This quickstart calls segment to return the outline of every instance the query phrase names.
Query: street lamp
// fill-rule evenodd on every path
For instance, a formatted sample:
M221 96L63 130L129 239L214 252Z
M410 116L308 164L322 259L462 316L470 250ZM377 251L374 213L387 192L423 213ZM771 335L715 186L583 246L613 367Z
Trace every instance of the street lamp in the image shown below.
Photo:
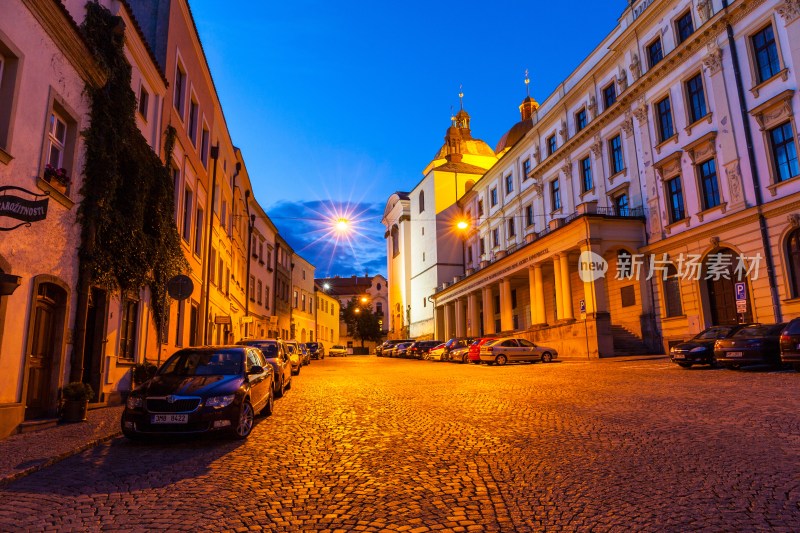
M344 233L348 231L349 229L349 221L345 218L341 217L336 220L335 225L336 230L340 233Z
M465 243L469 228L470 228L470 223L465 219L461 219L456 223L456 227L461 238L462 248L462 268L466 276L465 246Z

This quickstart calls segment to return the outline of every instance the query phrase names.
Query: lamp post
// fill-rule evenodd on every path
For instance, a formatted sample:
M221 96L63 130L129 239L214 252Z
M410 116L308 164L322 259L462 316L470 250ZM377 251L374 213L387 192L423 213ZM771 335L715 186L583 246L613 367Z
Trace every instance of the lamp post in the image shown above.
M467 235L467 231L469 228L469 223L464 219L458 221L456 225L461 237L462 259L462 270L464 271L464 275L466 275L465 247L465 242Z
M203 272L203 295L204 303L203 326L203 344L210 344L208 321L209 316L210 284L210 256L212 243L214 210L216 199L216 194L217 172L219 152L219 143L210 147L210 155L213 161L213 165L210 209L208 209L208 233L207 244L205 252L205 266Z

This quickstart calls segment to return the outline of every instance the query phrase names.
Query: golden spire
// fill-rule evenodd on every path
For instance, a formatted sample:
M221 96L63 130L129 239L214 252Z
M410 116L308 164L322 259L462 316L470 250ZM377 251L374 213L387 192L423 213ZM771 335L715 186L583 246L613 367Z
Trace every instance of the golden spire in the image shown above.
M527 68L525 71L525 80L524 80L526 87L526 92L528 97L530 96L529 85L530 82L528 70Z
M460 108L463 112L463 97L464 95L463 90L463 86L461 83L459 87Z

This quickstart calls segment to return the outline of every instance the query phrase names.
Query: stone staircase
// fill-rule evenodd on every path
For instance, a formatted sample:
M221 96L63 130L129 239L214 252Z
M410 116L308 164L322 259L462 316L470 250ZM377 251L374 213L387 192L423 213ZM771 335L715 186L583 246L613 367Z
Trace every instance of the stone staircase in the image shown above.
M622 326L615 325L611 325L614 349L614 354L618 356L643 355L651 352L646 346L640 338Z

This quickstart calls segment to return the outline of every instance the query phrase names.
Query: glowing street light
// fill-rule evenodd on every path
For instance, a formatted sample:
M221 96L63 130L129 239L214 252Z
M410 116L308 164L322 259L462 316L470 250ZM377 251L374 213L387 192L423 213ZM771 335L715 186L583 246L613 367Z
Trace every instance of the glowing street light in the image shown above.
M458 229L462 231L467 229L469 226L469 225L466 221L462 220L460 220L456 225Z
M349 229L349 221L345 218L340 218L335 222L335 227L338 232L344 233L348 231Z
M362 304L363 303L367 303L368 300L366 296L362 296L360 300Z
M326 291L330 289L330 284L328 283L324 283L323 285L323 289Z

